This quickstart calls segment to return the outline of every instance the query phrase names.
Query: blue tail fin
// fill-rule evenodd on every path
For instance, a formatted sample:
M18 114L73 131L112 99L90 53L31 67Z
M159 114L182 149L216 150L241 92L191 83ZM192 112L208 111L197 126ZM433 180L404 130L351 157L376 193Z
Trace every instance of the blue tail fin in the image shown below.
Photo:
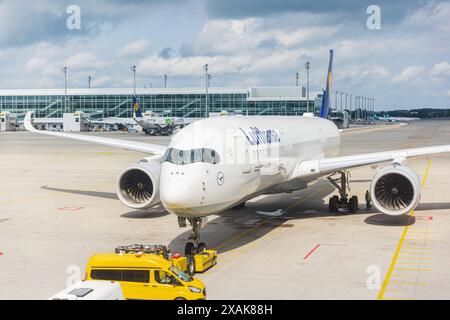
M135 95L133 98L133 104L134 114L136 118L140 118L144 116L142 114L141 112L139 104Z
M328 116L330 108L330 93L331 91L332 73L333 57L334 51L330 49L330 54L328 70L326 84L326 88L323 94L322 104L320 112L320 117L323 118L328 118Z

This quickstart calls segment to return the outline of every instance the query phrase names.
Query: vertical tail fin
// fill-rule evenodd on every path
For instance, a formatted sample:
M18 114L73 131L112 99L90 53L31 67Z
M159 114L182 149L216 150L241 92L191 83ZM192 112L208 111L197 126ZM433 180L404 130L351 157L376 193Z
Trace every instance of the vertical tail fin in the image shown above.
M332 73L333 57L334 51L330 49L330 54L328 70L326 84L326 88L323 95L322 104L320 112L320 117L323 118L328 118L328 116L330 108L330 95L331 91Z
M142 114L141 112L139 104L135 95L133 98L133 103L134 115L136 118L140 118L144 116Z

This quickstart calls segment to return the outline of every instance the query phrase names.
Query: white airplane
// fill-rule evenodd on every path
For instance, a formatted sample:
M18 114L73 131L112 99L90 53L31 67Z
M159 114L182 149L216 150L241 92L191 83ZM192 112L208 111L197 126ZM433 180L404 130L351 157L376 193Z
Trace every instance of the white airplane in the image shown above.
M169 135L173 133L177 128L180 128L189 123L182 118L178 117L169 117L157 115L152 112L147 112L142 114L139 104L135 96L133 99L133 119L137 124L141 126L146 134Z
M146 153L152 155L125 169L118 178L117 195L124 204L135 209L143 209L162 204L166 210L178 216L179 227L186 226L186 219L192 226L191 241L186 244L186 255L205 249L207 244L200 242L200 227L205 217L225 211L259 195L288 192L307 188L312 182L325 177L338 189L340 196L333 196L329 201L329 212L338 212L338 208L345 208L352 212L358 209L358 200L356 196L348 197L346 192L348 184L347 171L354 168L386 162L391 162L376 173L371 182L370 190L374 207L384 214L395 216L406 214L418 206L421 190L418 175L405 165L405 159L450 151L450 145L436 146L343 156L338 156L340 141L340 132L332 121L327 120L330 100L333 52L331 49L326 86L320 116L233 116L202 119L182 129L172 137L168 147L108 138L55 132L38 131L31 125L31 112L26 115L25 126L27 130L37 133L79 140ZM338 183L331 177L335 174L340 178Z

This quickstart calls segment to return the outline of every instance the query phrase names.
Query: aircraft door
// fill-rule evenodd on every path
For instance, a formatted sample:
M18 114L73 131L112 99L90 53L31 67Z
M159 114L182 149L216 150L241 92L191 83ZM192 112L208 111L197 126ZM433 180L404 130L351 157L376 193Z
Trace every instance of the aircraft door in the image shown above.
M250 157L248 145L243 136L236 136L234 137L233 156L233 163L236 164L240 165L242 169L242 174L248 174L251 172Z

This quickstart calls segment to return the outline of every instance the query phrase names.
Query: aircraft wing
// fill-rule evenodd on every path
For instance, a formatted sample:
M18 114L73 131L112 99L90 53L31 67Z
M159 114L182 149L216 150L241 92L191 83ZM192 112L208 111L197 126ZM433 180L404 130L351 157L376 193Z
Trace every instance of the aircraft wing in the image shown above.
M401 162L409 158L425 156L442 153L450 152L450 145L443 145L437 146L405 149L382 152L362 154L357 155L336 157L314 160L303 161L298 164L293 176L296 177L307 175L324 175L338 171L380 163L390 161L396 161Z
M24 121L24 125L26 130L31 132L53 136L57 137L66 138L99 144L114 147L120 148L133 151L141 152L150 154L163 155L168 147L164 146L133 141L116 139L110 138L77 134L66 133L47 131L38 130L33 127L31 123L31 116L33 112L28 112L25 117Z

